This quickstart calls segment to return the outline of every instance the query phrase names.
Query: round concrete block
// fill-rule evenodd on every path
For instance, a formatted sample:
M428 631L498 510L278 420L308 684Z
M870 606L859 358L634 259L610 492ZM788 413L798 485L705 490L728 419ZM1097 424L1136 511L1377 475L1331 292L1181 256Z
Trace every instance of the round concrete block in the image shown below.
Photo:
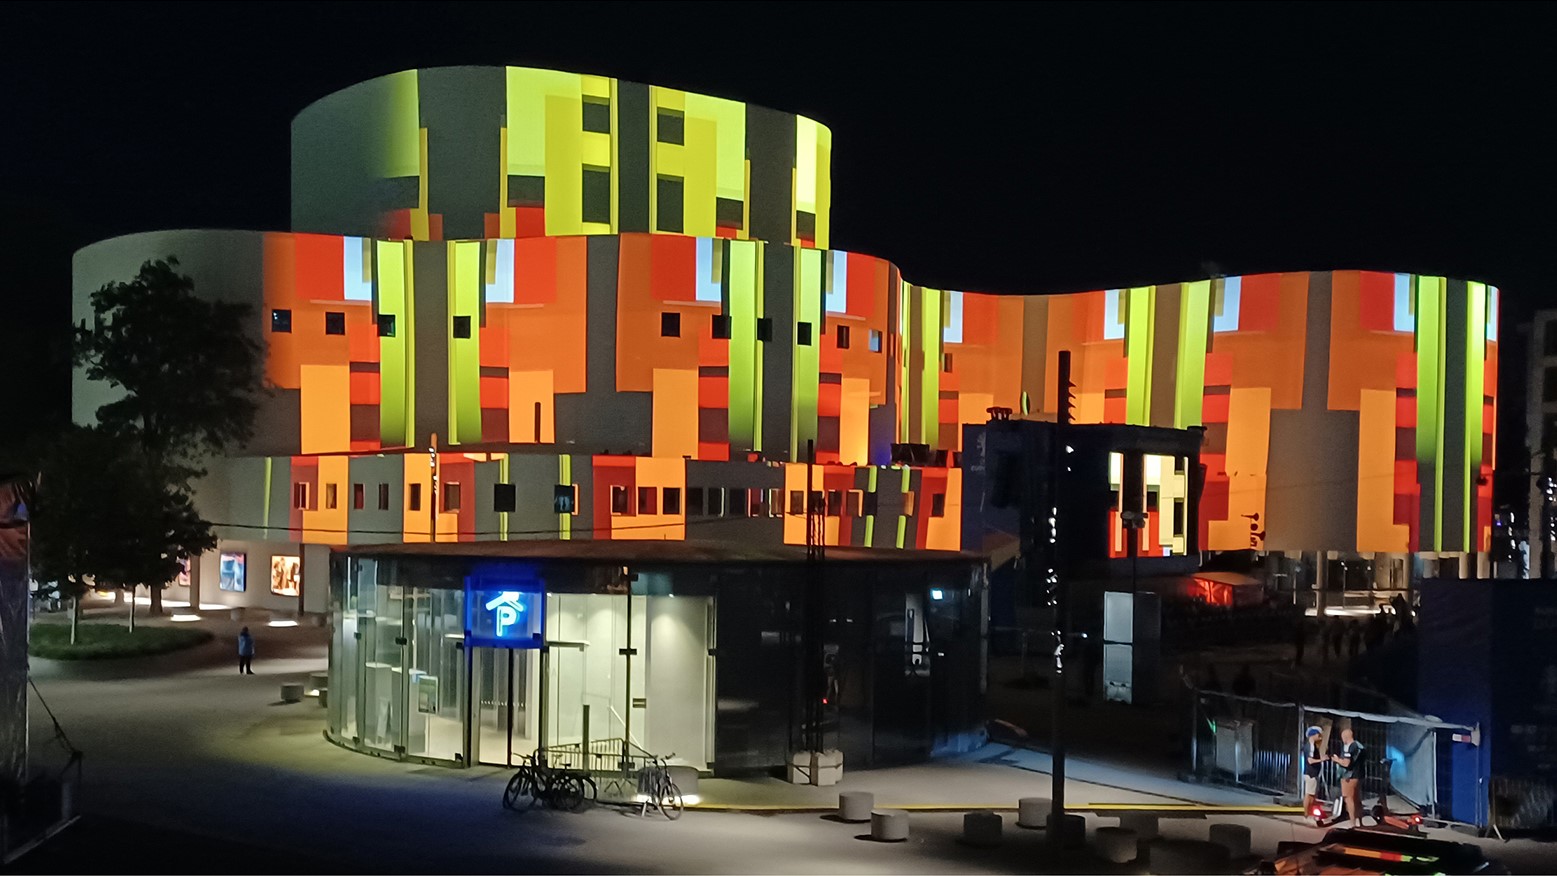
M1156 839L1147 845L1146 850L1151 872L1160 876L1182 876L1218 872L1226 868L1228 861L1227 851L1224 847L1206 841Z
M1226 849L1230 859L1244 858L1250 855L1251 847L1251 829L1247 826L1238 824L1218 823L1209 826L1209 841Z
M902 810L873 810L870 815L871 827L871 838L878 841L889 842L907 841L909 834L909 816L907 812Z
M1069 849L1079 849L1085 845L1086 831L1086 824L1083 815L1067 813L1063 815L1063 820L1057 826L1056 822L1057 814L1052 812L1048 816L1048 824L1047 829L1051 832L1058 830L1060 834L1060 843L1062 848Z
M328 688L320 688L318 697L319 703L322 708L328 708Z
M996 812L969 812L964 815L963 824L963 840L971 845L988 847L999 845L1003 831L1003 818Z
M289 703L294 703L299 702L303 699L304 685L299 682L291 682L281 684L281 701Z
M839 801L838 818L842 821L850 823L860 823L871 821L874 804L874 796L872 792L860 791L847 791L839 794Z
M1134 831L1140 841L1148 841L1157 838L1160 834L1159 829L1158 816L1150 813L1141 813L1128 812L1120 814L1119 826Z
M230 609L230 619L234 621L242 621L245 615L245 610L241 607Z
M322 690L328 686L328 672L315 672L310 674L307 686L307 690L310 694Z
M1021 827L1035 829L1045 828L1052 810L1052 803L1048 798L1038 797L1025 797L1018 800L1018 815L1017 824Z
M1137 834L1132 829L1121 827L1098 827L1093 834L1096 853L1105 860L1114 863L1129 863L1136 859L1139 847Z

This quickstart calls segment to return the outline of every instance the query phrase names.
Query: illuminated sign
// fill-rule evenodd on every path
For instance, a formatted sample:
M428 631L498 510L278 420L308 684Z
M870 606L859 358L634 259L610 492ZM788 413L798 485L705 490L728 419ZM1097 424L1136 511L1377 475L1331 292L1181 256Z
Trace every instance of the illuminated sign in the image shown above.
M222 552L219 558L219 586L222 591L244 592L246 588L246 554Z
M479 570L467 579L466 608L466 636L469 643L476 646L515 648L540 648L544 640L544 587L540 580L505 569L498 573L484 573Z

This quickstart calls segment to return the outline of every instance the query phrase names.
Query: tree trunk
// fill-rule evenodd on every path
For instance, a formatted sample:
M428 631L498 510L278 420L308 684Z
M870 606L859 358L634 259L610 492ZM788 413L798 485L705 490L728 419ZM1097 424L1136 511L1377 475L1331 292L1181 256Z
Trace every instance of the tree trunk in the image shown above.
M162 587L157 585L150 585L148 588L150 605L149 608L149 616L158 617L162 616Z
M77 644L78 636L78 626L81 613L80 595L72 597L71 615L70 644L73 646Z
M129 588L128 596L129 610L129 632L134 633L136 626L136 604L135 600L136 588ZM124 593L123 588L120 593Z

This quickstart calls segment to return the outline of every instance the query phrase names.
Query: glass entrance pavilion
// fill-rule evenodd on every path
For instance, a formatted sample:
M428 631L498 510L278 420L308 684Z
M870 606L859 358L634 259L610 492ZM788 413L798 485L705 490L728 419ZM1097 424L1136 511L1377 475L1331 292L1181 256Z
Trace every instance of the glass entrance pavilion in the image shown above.
M538 748L617 746L663 754L700 771L725 774L781 767L800 743L803 711L800 596L805 566L789 549L766 549L763 557L720 557L680 543L649 543L610 553L597 541L586 552L564 547L548 558L533 544L400 545L337 551L332 564L328 738L346 747L391 758L449 764L514 765ZM985 587L977 559L940 553L907 561L848 557L828 563L827 651L829 741L854 766L911 761L981 742Z

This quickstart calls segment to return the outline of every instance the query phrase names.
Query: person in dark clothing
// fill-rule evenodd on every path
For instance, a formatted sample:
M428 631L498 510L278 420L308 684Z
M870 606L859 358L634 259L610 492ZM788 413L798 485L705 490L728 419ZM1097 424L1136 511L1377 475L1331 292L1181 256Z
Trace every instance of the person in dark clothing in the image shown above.
M1347 727L1341 731L1342 747L1341 753L1330 756L1330 760L1336 763L1340 768L1340 785L1347 816L1357 828L1362 826L1362 814L1360 792L1361 769L1363 762L1363 747L1355 738L1353 728Z
M1349 633L1347 643L1348 655L1349 661L1355 661L1358 657L1361 650L1363 639L1363 630L1361 624L1354 623Z
M1256 689L1256 683L1249 664L1245 663L1233 680L1231 689L1233 694L1243 697L1252 697Z
M1321 769L1326 760L1319 743L1324 733L1319 727L1311 726L1306 731L1302 754L1303 758L1303 790L1304 796L1303 809L1304 817L1314 817L1315 803Z
M1341 658L1346 637L1347 631L1343 622L1338 619L1332 622L1331 639L1330 645L1333 655L1337 660Z
M252 670L252 661L255 654L255 643L248 627L243 627L239 635L238 640L239 674L254 674Z

